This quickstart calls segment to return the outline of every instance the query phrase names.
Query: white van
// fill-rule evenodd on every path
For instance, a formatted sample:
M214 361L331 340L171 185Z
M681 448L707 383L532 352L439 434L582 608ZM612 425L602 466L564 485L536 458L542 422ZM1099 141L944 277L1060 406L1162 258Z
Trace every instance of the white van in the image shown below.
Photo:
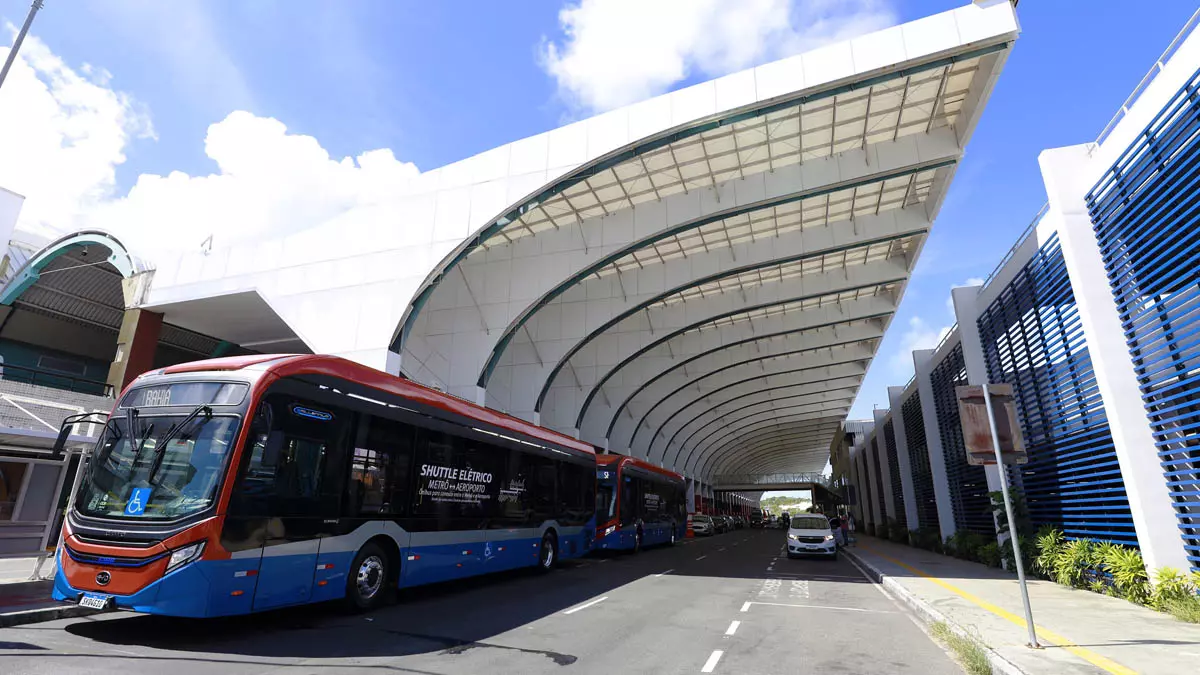
M819 514L799 514L792 517L787 534L787 554L790 559L804 555L822 555L836 560L838 555L837 543L826 516Z

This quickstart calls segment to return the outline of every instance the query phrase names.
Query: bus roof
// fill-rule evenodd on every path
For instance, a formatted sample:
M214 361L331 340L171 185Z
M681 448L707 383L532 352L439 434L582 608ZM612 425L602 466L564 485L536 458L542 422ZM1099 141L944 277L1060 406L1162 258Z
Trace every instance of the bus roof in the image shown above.
M613 454L596 455L597 464L604 466L620 463L622 466L629 465L676 480L683 481L685 477L677 473L633 457Z
M447 412L479 420L498 427L567 447L594 456L594 450L591 445L551 430L436 390L406 379L336 356L274 354L227 357L192 362L164 368L156 372L167 375L211 371L235 371L261 365L264 372L280 377L303 375L323 375L353 381L376 390L389 393L422 403Z

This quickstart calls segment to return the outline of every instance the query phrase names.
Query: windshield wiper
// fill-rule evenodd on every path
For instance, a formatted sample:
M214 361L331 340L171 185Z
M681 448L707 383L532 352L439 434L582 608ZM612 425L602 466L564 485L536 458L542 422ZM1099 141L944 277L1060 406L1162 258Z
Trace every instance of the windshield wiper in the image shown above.
M162 464L168 444L181 432L183 428L198 416L203 413L205 417L205 423L212 419L212 409L207 405L200 405L190 413L177 425L168 430L164 437L157 442L155 449L155 456L146 480L148 484L153 485L155 476Z
M148 427L143 435L137 440L137 444L132 456L129 475L129 478L132 479L142 452L146 443L153 431L155 425L152 422ZM135 408L129 408L126 412L126 422L130 435L131 441L137 437L136 430L136 425L139 415L139 411Z

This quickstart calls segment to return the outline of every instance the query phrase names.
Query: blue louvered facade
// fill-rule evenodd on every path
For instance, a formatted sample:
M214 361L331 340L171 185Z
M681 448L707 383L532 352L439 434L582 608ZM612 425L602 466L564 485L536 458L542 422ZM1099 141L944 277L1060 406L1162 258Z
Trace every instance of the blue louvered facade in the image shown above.
M995 523L991 513L991 506L984 468L967 464L956 395L956 387L968 384L963 350L961 343L950 350L944 358L933 368L930 376L940 437L943 449L948 483L956 529L973 531L988 536L995 536Z
M920 394L915 392L901 404L901 416L909 452L914 494L919 527L940 530L940 526L926 436Z
M883 429L884 443L889 464L889 479L895 507L896 520L901 523L906 523L905 508L906 508L902 486L900 468L898 458L898 452L894 428L894 414L884 425Z
M1200 71L1196 72L1088 193L1087 203L1138 378L1143 401L1152 427L1166 484L1173 501L1182 538L1193 569L1200 569Z
M977 321L990 381L1012 384L1029 461L1020 468L1021 482L1033 524L1060 526L1068 537L1107 540L1136 547L1138 542L1118 460L1057 234L1051 236L983 311Z
M885 491L885 486L883 474L883 468L880 439L877 436L872 439L870 444L871 450L871 457L874 464L875 488L875 493L878 505L880 517L879 526L885 526L887 519L887 495Z

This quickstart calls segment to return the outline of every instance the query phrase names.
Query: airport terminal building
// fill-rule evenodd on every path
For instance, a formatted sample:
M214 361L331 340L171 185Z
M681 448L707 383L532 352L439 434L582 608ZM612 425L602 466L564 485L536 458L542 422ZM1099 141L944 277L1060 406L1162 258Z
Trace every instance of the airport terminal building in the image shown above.
M710 487L722 475L820 471L891 317L1020 28L1012 6L1002 2L980 2L696 85L499 147L398 183L386 214L362 209L325 225L250 245L147 256L106 232L78 230L55 241L36 241L14 228L21 197L0 193L0 233L10 245L0 275L0 353L5 359L5 381L87 397L77 408L95 408L141 372L179 362L242 353L314 352L339 355L576 436L603 449L643 457ZM14 411L12 424L55 427L54 415Z

